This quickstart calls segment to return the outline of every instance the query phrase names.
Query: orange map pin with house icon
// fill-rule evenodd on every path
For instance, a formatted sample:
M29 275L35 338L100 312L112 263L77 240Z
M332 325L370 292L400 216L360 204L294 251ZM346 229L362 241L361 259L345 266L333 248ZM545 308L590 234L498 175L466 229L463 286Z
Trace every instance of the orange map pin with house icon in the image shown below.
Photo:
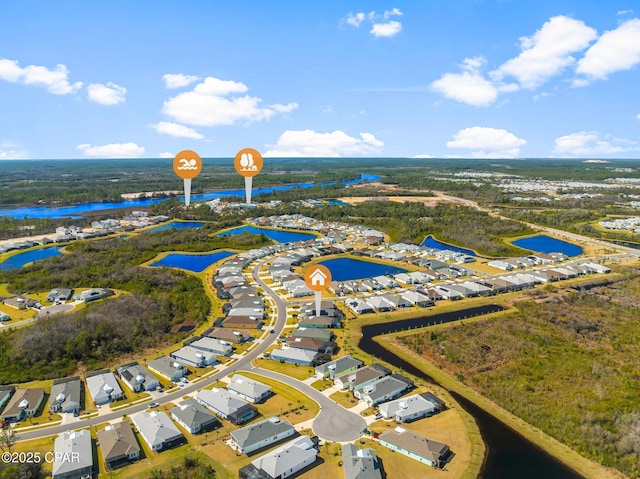
M173 166L174 171L178 176L184 180L185 201L185 205L189 206L190 202L191 184L191 180L197 176L202 171L202 159L197 153L191 150L183 150L174 157Z
M316 264L308 268L305 273L304 278L306 286L314 292L315 298L316 316L320 316L322 292L329 288L332 278L331 271L326 267L320 264Z
M244 148L235 155L234 162L234 167L239 174L245 178L245 183L246 203L251 204L252 182L253 177L260 173L264 164L262 155L256 150L252 148Z

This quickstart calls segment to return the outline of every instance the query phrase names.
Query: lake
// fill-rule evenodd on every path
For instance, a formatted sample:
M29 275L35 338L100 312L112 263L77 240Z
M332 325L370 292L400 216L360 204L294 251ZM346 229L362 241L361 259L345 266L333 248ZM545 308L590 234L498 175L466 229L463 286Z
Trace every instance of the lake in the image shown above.
M420 246L443 250L449 250L454 251L465 254L471 256L476 256L475 252L471 250L440 242L441 241L436 240L433 236L429 235L421 244Z
M197 228L202 227L203 223L201 222L174 221L158 226L143 231L146 232L156 232L170 229L183 230L181 229Z
M547 253L557 252L562 253L568 256L577 256L582 254L583 250L580 246L545 235L538 235L530 237L524 238L512 241L513 245L536 252Z
M175 253L169 254L162 259L150 265L153 267L172 267L179 268L198 273L203 271L215 262L233 255L237 253L222 250L213 253L203 254L195 254Z
M317 236L312 234L283 230L257 227L246 225L217 234L221 236L236 235L244 233L261 234L279 243L283 243L300 241L304 241L317 238Z
M153 198L149 199L140 199L117 202L96 202L64 207L51 207L47 206L35 207L24 207L4 209L0 209L0 216L7 216L20 219L25 218L79 218L83 213L123 208L145 208L157 203L168 200L165 198ZM243 189L218 191L195 195L191 195L191 202L204 201L233 196L245 197L245 190ZM295 188L309 188L317 185L314 183L306 183L302 184L293 184L274 187L253 188L253 196L263 193L270 193L274 191L283 191ZM381 176L369 174L361 174L360 178L343 183L347 185L379 180ZM326 186L336 183L321 183L319 186ZM238 183L242 185L242 180L239 175Z
M61 255L60 248L55 246L25 252L16 254L8 258L0 264L0 270L6 270L22 268L27 263Z
M392 275L398 273L406 272L406 269L379 263L349 258L337 258L319 262L331 271L332 280L337 281L342 281L355 280L383 275Z

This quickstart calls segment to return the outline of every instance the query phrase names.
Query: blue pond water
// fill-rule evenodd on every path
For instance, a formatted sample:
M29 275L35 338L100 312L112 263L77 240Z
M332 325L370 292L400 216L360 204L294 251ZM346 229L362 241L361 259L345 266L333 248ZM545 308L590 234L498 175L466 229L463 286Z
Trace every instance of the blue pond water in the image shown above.
M77 218L84 213L119 208L143 208L167 200L155 198L156 199L141 199L118 202L97 202L65 207L25 207L0 210L0 216L7 216L20 219L25 218ZM191 196L192 201L205 201L223 197L238 196L244 198L245 194L244 189L211 192ZM253 189L253 196L262 193L269 193L275 191L282 191L297 188L309 188L315 186L315 183L305 183L303 184L293 184L275 187ZM361 174L361 178L343 183L347 185L378 180L381 176L369 174ZM319 186L325 186L335 183L324 183ZM242 181L239 176L239 183Z
M330 205L341 206L346 206L349 204L339 199L330 199L326 202Z
M544 235L538 235L536 236L519 239L511 242L516 246L536 252L548 253L555 252L565 253L568 256L577 256L583 253L583 249L577 245Z
M316 238L316 236L311 234L280 230L277 230L252 226L243 226L227 231L218 234L222 236L242 234L246 232L254 234L263 234L276 242L283 243L299 241L303 241Z
M191 222L173 221L166 224L154 227L144 231L145 232L156 232L165 230L170 229L177 229L179 230L193 228L199 228L204 224L201 222Z
M458 252L472 256L476 255L474 251L467 249L443 243L437 240L429 235L420 245L428 247L443 250L449 250Z
M59 251L60 247L49 247L16 254L8 258L0 264L0 270L6 270L22 268L25 264L63 254Z
M235 254L235 253L227 251L218 251L218 252L206 254L190 254L176 253L170 254L155 263L151 264L152 267L174 267L183 269L198 273L203 271L212 264L220 260Z
M319 263L327 267L331 272L332 280L337 281L344 281L362 279L382 275L392 275L397 273L406 272L407 270L402 268L391 266L385 264L359 260L350 258L339 258L324 261Z

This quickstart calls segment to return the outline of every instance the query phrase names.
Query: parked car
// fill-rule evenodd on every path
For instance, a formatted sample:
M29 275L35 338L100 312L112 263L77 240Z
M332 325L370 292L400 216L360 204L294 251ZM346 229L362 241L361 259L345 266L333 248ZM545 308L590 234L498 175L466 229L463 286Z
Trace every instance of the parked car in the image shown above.
M377 413L377 415L376 413L374 417L376 420L381 419L382 419L383 415L380 413Z
M150 408L155 408L159 406L159 403L157 402L151 402L149 405Z

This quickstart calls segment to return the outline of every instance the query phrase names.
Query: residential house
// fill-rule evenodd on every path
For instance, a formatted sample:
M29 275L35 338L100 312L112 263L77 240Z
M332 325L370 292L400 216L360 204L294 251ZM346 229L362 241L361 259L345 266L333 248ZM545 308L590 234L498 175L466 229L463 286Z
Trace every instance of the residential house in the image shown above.
M450 449L448 445L434 440L397 426L395 429L389 429L379 436L379 443L384 446L394 451L398 452L427 465L440 468L444 466L450 453Z
M240 469L239 474L240 479L284 479L295 474L316 461L317 452L311 439L307 436L302 436L288 442L251 462L250 464Z
M410 396L383 403L379 406L379 410L383 417L388 419L392 418L399 422L409 422L432 414L445 408L444 402L440 400L431 393L423 393Z
M170 357L185 364L200 368L211 366L217 362L217 358L215 353L210 352L190 346L186 346L170 353Z
M69 378L54 379L50 395L49 408L51 412L79 413L81 407L82 391L82 383L79 377L67 377Z
M5 322L10 320L11 319L9 315L5 313L1 312L0 313L0 322Z
M341 328L341 321L340 317L322 316L311 316L309 317L304 317L298 320L298 324L299 328L321 328L319 329L328 328Z
M35 416L45 396L45 388L31 388L29 389L17 389L14 394L9 400L1 416L3 421L14 422L19 422L24 420L28 417Z
M331 379L338 377L343 376L356 370L363 365L362 361L347 355L317 366L316 366L315 370L316 377L327 377Z
M294 426L288 421L282 421L277 417L272 417L251 425L232 431L229 445L238 452L244 454L248 454L270 445L296 434Z
M158 451L171 448L185 443L186 439L180 431L165 413L160 411L154 411L150 412L142 411L131 416L132 421L143 439L153 451Z
M93 452L90 429L83 429L78 431L67 431L57 437L54 442L52 479L77 479L92 478L95 471L93 464Z
M236 373L231 379L227 387L228 391L243 399L252 403L260 403L272 394L271 387L259 382Z
M198 392L196 397L197 401L212 411L222 419L226 419L236 425L246 422L254 417L258 414L258 410L253 406L245 401L230 393L226 389L214 388L210 390L205 389Z
M155 373L171 381L176 382L187 375L188 371L187 367L179 362L167 356L161 356L147 362L147 367Z
M335 342L331 341L324 341L319 339L307 338L292 338L288 343L289 347L293 347L306 350L313 351L320 353L331 355L334 351L337 346Z
M86 303L108 297L114 294L111 290L103 288L91 288L93 289L86 290L74 296L74 299L83 301Z
M123 399L123 392L114 374L107 369L85 374L85 380L91 396L96 406L106 404Z
M66 301L72 298L73 294L73 289L65 288L58 288L50 291L47 296L46 299L47 302L59 302Z
M372 296L367 298L367 303L374 307L378 312L387 312L392 311L395 309L393 305L382 296Z
M136 460L140 457L141 448L136 439L132 427L128 421L122 421L114 424L110 424L105 428L97 432L97 441L101 448L104 459L104 463L107 470L112 470L126 465Z
M200 350L223 356L230 356L233 352L233 348L231 343L227 341L216 339L209 337L201 337L184 344Z
M404 298L399 295L390 293L386 293L381 296L395 308L405 308L413 306L413 303Z
M251 338L250 334L246 332L236 331L232 331L228 329L220 328L215 328L208 331L203 335L212 338L239 344L247 341Z
M372 305L365 301L359 298L350 298L345 301L345 305L351 309L351 310L357 314L366 314L373 313L374 309Z
M223 328L236 329L261 329L263 325L263 321L261 319L254 316L228 316L222 320L221 325Z
M309 338L316 339L324 341L330 341L334 338L334 334L329 330L314 328L299 328L291 331L290 336L292 338Z
M116 373L122 380L133 392L154 391L160 387L160 382L148 369L136 362L132 362L116 368Z
M401 298L406 300L415 306L426 307L433 305L433 300L429 297L419 292L415 291L406 291L401 294Z
M378 380L354 390L354 395L357 399L364 400L370 407L397 397L413 386L413 382L402 376L398 375L393 375L384 377Z
M390 371L386 368L377 364L376 365L366 366L358 369L352 372L336 378L334 382L336 386L342 389L356 390L374 382L381 378L390 374Z
M314 351L305 350L293 347L281 349L276 349L271 352L271 359L278 360L285 362L307 366L313 366L317 361L320 355L321 354Z
M200 433L220 428L221 424L217 417L210 412L201 404L194 399L188 399L181 402L171 410L171 418L192 434Z
M3 407L8 403L11 397L15 393L16 389L14 385L2 385L0 388L0 411L2 411Z
M342 446L342 458L344 474L344 479L382 479L382 474L381 465L374 450L370 448L361 449L352 444L346 444Z

